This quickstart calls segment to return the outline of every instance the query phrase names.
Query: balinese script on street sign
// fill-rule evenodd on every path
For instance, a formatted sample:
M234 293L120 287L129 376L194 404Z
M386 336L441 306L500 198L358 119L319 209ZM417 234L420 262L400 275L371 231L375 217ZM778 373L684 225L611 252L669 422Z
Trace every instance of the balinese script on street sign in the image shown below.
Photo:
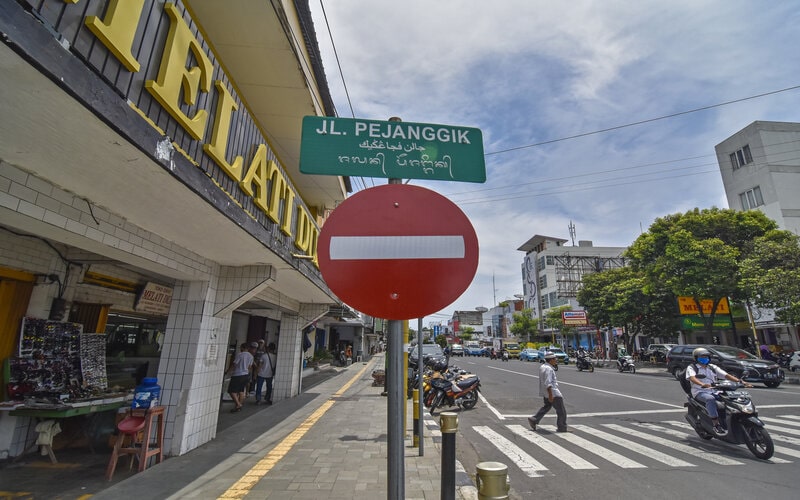
M562 321L564 325L573 325L578 326L587 325L588 321L587 316L585 311L562 311Z
M300 171L309 174L341 175L367 177L485 182L486 178L482 136L481 129L446 125L310 116L305 116L303 121L300 162Z

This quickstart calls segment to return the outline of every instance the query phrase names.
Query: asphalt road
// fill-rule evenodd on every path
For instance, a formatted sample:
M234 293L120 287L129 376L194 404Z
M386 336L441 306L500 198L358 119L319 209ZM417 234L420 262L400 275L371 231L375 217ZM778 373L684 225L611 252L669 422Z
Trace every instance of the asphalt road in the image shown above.
M534 433L529 429L527 419L541 404L538 394L538 362L505 361L466 357L453 359L453 363L480 376L482 388L481 400L473 410L460 412L456 455L469 474L474 474L478 462L495 461L508 466L512 498L670 499L683 498L747 498L798 499L797 463L800 459L800 386L787 384L775 389L756 387L749 390L775 442L775 456L767 461L756 459L744 445L736 446L716 440L703 441L685 423L683 403L686 397L676 380L670 377L618 372L614 369L597 369L592 373L577 371L573 364L560 367L557 375L565 400L571 433L555 434L555 413L553 409Z

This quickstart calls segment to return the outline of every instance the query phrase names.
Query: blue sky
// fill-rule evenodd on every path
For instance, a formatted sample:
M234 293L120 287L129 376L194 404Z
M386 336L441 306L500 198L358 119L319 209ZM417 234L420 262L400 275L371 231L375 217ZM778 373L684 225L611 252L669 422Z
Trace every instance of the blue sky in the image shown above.
M481 254L477 273L469 289L448 308L425 319L425 323L450 317L453 311L487 307L522 292L520 268L524 255L516 249L535 234L569 239L568 223L574 223L578 240L592 240L595 246L627 246L658 217L695 208L727 207L713 146L755 120L800 122L800 89L794 90L639 125L533 147L525 146L638 122L800 85L800 2L732 1L577 1L501 0L490 2L406 0L402 2L354 0L322 1L343 72L338 67L319 0L310 1L328 81L339 116L383 120L399 115L404 121L477 127L483 131L487 178L486 184L410 181L445 194L468 215L478 235ZM353 179L357 189L386 183L386 179ZM346 82L352 112L342 82Z

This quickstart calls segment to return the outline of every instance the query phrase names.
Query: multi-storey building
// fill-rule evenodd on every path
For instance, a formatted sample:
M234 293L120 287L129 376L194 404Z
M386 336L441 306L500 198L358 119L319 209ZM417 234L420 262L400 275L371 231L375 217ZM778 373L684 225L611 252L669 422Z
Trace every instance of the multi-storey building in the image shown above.
M580 308L576 298L583 276L587 274L624 266L623 254L625 247L594 247L591 241L579 241L577 246L565 246L567 239L535 235L517 249L526 253L521 267L525 307L530 309L534 319L538 322L540 331L548 338L552 337L545 327L544 320L548 310L555 307L568 306L576 310ZM581 339L588 339L590 332L581 334Z
M738 210L759 209L775 221L780 228L800 234L800 159L800 123L755 121L722 142L715 147L718 162L729 207ZM796 327L777 323L774 319L774 313L769 310L756 310L753 315L761 343L780 345L795 349L800 348L800 338Z
M316 264L316 240L327 213L346 197L351 185L346 177L303 175L299 169L302 120L305 115L332 116L336 114L327 86L307 1L222 2L211 0L65 2L67 1L2 1L0 9L0 261L0 360L9 359L14 380L3 377L0 393L23 378L28 385L69 404L72 395L89 377L100 386L113 386L111 368L136 362L119 382L133 383L132 375L156 376L162 388L160 404L165 407L165 454L178 456L215 438L228 361L240 343L263 339L277 344L279 360L273 397L277 400L296 396L302 388L303 360L314 347L332 347L324 318L337 322L338 340L365 350L363 328L345 321L350 313L327 287ZM39 326L60 331L107 334L107 341L93 337L92 373L82 374L72 362L50 344L41 342ZM36 440L34 418L5 411L0 412L0 458L18 455ZM26 363L42 362L44 370L25 370ZM48 377L47 367L57 367L58 378Z

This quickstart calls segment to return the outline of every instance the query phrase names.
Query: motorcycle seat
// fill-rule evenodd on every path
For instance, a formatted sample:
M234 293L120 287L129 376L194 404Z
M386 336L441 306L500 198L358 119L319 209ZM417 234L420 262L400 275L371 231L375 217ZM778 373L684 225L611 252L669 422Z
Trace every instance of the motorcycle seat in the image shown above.
M458 381L455 383L461 388L466 388L474 384L478 379L476 376L472 376Z

